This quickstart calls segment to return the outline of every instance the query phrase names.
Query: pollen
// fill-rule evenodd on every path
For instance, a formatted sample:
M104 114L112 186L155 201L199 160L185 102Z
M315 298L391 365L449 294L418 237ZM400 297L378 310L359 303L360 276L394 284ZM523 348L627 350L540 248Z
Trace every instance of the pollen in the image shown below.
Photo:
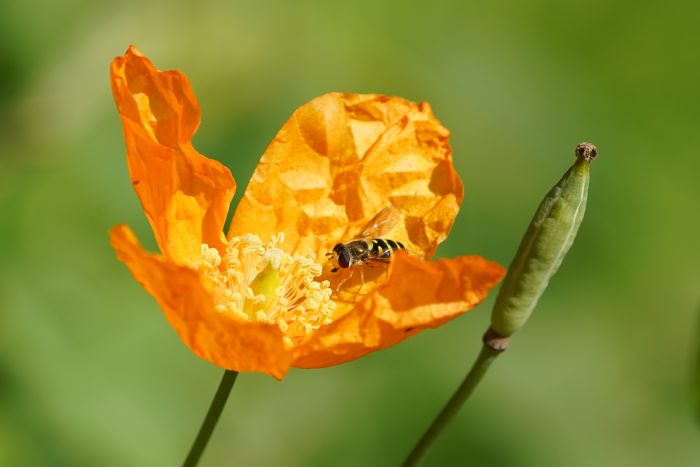
M286 347L294 347L320 327L332 322L336 305L330 298L332 293L329 282L315 280L322 274L322 267L312 256L290 255L281 248L285 236L280 233L264 244L257 235L247 234L230 239L222 258L220 251L205 244L201 245L200 257L190 266L200 271L214 284L215 309L220 312L231 314L240 319L277 325L283 333Z

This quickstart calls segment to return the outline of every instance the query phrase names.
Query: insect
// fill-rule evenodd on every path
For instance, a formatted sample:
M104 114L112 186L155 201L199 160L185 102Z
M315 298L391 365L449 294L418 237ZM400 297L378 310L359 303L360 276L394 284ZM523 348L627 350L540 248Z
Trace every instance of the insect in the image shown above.
M401 242L385 238L378 238L393 229L401 217L400 212L392 206L388 206L380 211L368 224L358 237L346 243L339 243L334 246L333 251L326 254L333 266L330 272L336 272L340 269L345 269L374 262L379 263L389 263L393 252L406 249Z

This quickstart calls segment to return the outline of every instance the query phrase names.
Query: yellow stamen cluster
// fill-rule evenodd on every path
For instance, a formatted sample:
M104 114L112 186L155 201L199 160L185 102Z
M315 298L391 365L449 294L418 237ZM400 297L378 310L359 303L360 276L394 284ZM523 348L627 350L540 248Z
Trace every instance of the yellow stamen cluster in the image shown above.
M265 244L256 235L248 234L232 238L227 245L225 254L222 259L219 251L205 244L201 245L201 257L192 267L203 272L215 285L215 307L218 312L231 313L241 319L276 324L284 333L285 344L291 347L320 327L331 322L336 304L330 299L332 291L328 281L319 282L315 280L322 273L322 266L314 261L313 257L288 255L280 247L284 237L282 232Z

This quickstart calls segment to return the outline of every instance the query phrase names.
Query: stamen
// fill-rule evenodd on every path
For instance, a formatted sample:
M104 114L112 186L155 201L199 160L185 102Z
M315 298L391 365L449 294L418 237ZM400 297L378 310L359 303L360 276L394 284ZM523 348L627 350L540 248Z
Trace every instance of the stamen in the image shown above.
M281 248L285 236L280 232L264 244L257 235L247 234L230 239L222 258L219 251L205 244L201 246L200 258L189 266L200 271L215 285L215 310L222 313L230 313L244 320L276 324L284 334L285 346L290 347L296 345L322 326L332 322L336 304L330 299L332 291L328 281L317 282L316 278L321 275L323 267L310 256L291 256Z

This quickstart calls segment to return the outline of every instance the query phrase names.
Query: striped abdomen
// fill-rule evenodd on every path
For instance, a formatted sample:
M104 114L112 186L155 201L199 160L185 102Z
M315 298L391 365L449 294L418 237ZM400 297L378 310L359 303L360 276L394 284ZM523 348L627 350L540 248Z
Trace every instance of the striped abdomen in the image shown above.
M370 246L370 251L369 258L370 260L375 259L375 260L388 262L393 251L405 249L404 245L400 242L389 239L376 238L366 241Z
M335 267L331 270L334 272L341 268L345 269L355 265L359 265L374 261L388 263L391 257L392 251L396 251L405 249L404 245L400 242L389 239L375 238L377 239L357 240L353 240L347 243L340 243L335 246L332 253L328 254L333 262Z

